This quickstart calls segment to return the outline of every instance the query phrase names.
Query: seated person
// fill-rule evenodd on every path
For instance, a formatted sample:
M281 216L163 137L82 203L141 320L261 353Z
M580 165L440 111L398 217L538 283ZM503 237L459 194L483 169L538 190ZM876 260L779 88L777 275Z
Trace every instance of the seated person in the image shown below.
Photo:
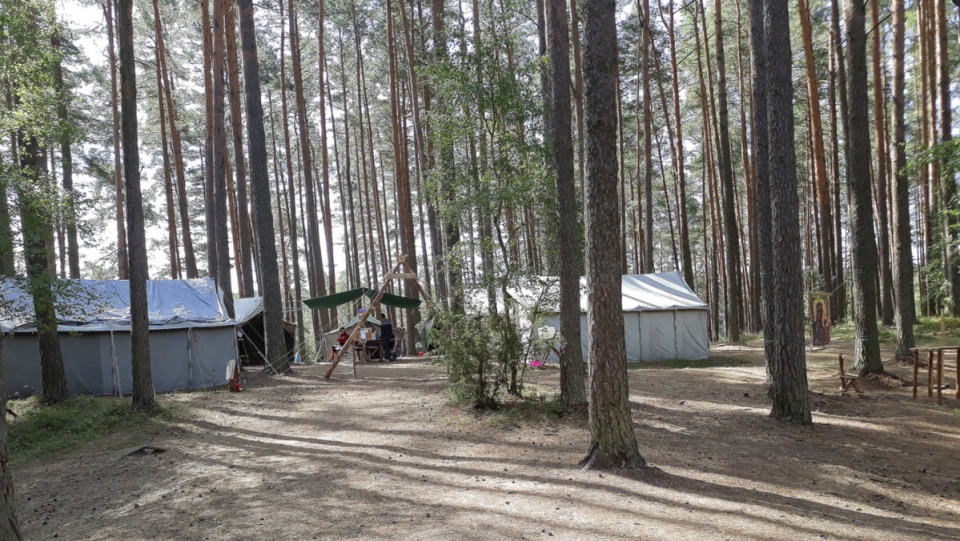
M337 338L337 343L331 346L332 354L333 355L340 351L349 339L350 335L351 334L347 333L344 327L340 327L340 332Z

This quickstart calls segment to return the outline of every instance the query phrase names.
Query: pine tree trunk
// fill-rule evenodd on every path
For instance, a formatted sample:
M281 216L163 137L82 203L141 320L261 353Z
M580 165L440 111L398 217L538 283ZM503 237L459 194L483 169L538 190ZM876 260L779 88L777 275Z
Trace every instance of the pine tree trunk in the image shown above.
M443 221L443 235L446 245L445 250L448 261L448 281L449 307L453 312L463 312L463 300L462 281L460 268L462 257L460 253L460 224L457 216L451 216ZM447 35L445 27L444 0L432 0L432 22L434 34L434 56L437 62L443 63L448 61L448 54ZM444 199L451 201L456 197L453 187L454 163L454 150L450 142L441 142L439 151L440 183ZM438 113L442 116L447 106L442 95L436 96Z
M753 225L757 232L758 241L757 252L761 278L760 284L761 310L762 315L767 382L769 386L769 397L773 397L772 365L776 355L774 344L775 331L774 322L773 242L772 235L766 233L772 230L772 210L769 204L770 190L769 114L767 108L767 61L764 13L765 0L750 0L750 39L752 70L752 102L753 106L752 137L757 206L756 221Z
M13 232L11 228L11 217L8 199L8 192L9 186L7 176L5 175L0 178L0 276L13 276L16 272L14 261L14 243ZM17 156L15 148L11 151L11 156ZM16 139L11 137L14 148ZM2 158L0 158L0 166L2 166Z
M6 411L7 405L6 392L0 392L0 443L0 483L2 483L2 499L0 499L0 539L7 541L20 541L22 537L19 525L13 480L9 463L7 418ZM0 389L6 389L3 385L3 337L0 333Z
M58 337L55 298L52 283L55 278L48 264L49 234L52 230L50 219L51 213L46 198L49 181L46 165L46 157L37 137L19 132L17 136L20 159L19 165L22 176L31 181L17 183L24 257L29 284L29 290L32 297L39 343L43 389L43 402L49 404L65 401L68 394L65 371Z
M225 83L224 0L213 0L212 20L213 24L212 32L213 48L212 72L213 88L213 150L212 154L213 166L212 200L214 207L214 237L210 240L216 243L216 282L223 294L224 303L228 317L233 317L234 313L229 245L230 237L228 226L228 195L226 177L228 162L225 126Z
M554 123L551 127L553 144L553 169L556 175L557 222L559 227L560 329L562 342L560 359L561 373L561 399L568 409L586 404L585 372L581 349L579 269L579 262L583 257L583 251L579 244L576 221L568 217L576 216L576 185L574 177L573 149L571 119L571 84L566 0L546 0L552 80L553 114Z
M884 94L881 65L883 61L881 57L881 32L878 0L870 0L872 16L871 24L873 67L874 118L877 156L876 162L876 206L878 213L877 239L880 268L880 293L881 321L884 325L894 325L893 288L890 256L889 223L887 209L887 194L889 184L887 162L885 155L887 148L885 132L885 118L884 105L886 98Z
M715 18L716 56L718 77L717 84L719 106L718 110L720 171L721 175L727 290L727 333L729 340L736 342L740 340L741 297L740 270L740 253L736 212L736 200L730 147L725 60L723 47L722 13L720 0L715 3Z
M233 242L240 247L235 253L236 266L240 269L239 297L254 297L253 237L249 209L247 185L247 170L244 156L243 133L243 119L241 113L242 101L240 95L240 82L237 52L236 20L232 4L226 3L224 11L224 21L226 44L226 58L230 104L230 115L233 139L234 160L236 177L236 191L231 190L231 194L236 193L236 222L233 228L239 233Z
M65 196L63 203L63 219L66 231L67 251L67 257L69 261L69 276L73 279L80 279L80 270L76 215L74 203L75 194L73 190L72 132L68 127L70 120L68 114L68 104L69 96L64 84L61 62L57 60L53 66L55 85L59 98L57 104L57 116L63 127L60 137L60 144L62 171L62 184ZM62 49L59 32L54 32L52 38L52 46L55 51Z
M167 126L162 74L161 67L161 50L159 5L158 0L153 0L154 26L156 40L155 55L155 67L158 96L158 111L160 127L164 189L167 217L167 237L170 262L170 274L172 279L178 279L180 274L173 191L173 182L171 177L170 156L167 134Z
M799 202L797 191L796 157L794 145L792 66L788 5L784 2L771 1L765 4L764 28L765 60L770 193L772 243L775 248L773 255L773 357L770 361L773 405L771 417L797 424L812 423L808 394L804 346L804 295L798 214Z
M302 300L302 279L300 263L298 240L297 217L292 200L295 196L295 182L293 170L293 159L290 139L289 118L287 102L287 84L285 56L285 27L281 24L280 52L281 114L283 120L284 148L287 182L287 204L288 230L290 241L290 257L293 269L294 295L294 311L296 315L297 333L297 351L302 359L306 358L305 330ZM283 18L284 0L279 0L280 14Z
M840 19L839 0L831 0L831 45L835 67L833 71L835 75L834 88L838 98L834 102L840 106L833 116L833 139L835 147L834 198L834 218L835 257L837 276L837 292L833 297L835 301L835 309L831 311L836 314L835 321L846 320L848 301L844 263L844 248L843 243L840 194L841 186L839 159L839 146L837 130L837 117L842 128L841 132L845 142L848 138L848 116L845 56L843 52ZM849 192L846 199L849 201Z
M313 159L311 149L302 70L297 14L293 0L290 0L288 15L290 45L296 108L305 192L306 212L304 219L306 223L307 235L308 274L310 278L310 292L313 297L326 295L325 275L322 263L320 238L313 171ZM321 329L329 329L329 313L321 310L319 316L320 325L315 327L315 338L318 342L322 337Z
M280 167L278 163L280 154L278 149L275 122L276 115L274 110L270 86L267 86L268 107L271 127L271 139L273 154L274 185L276 205L277 228L280 238L281 281L284 314L293 309L292 291L289 284L289 262L287 251L282 191L283 179ZM243 5L237 3L241 10L241 41L244 45L244 56L245 86L247 73L253 67L248 67L247 48L255 46L245 42L243 34L245 27ZM251 183L251 194L254 199L254 214L258 213L255 197L256 189ZM251 31L255 34L255 26L250 22ZM259 238L260 233L259 225L255 230ZM253 166L250 172L253 176ZM252 9L252 0L249 7ZM248 142L250 137L248 131Z
M126 230L124 215L124 196L123 189L124 185L122 173L121 153L120 115L118 98L117 77L116 44L114 33L114 22L116 18L116 12L114 0L107 0L103 7L106 22L108 38L108 57L111 82L111 102L113 118L114 177L116 190L115 197L116 210L115 214L117 233L118 278L125 281L128 277L128 264Z
M842 253L839 247L842 243L840 193L841 179L837 100L837 63L836 54L831 28L831 41L829 51L829 73L828 92L830 139L831 143L831 179L832 197L831 201L833 220L831 225L833 242L831 258L834 264L836 283L835 291L831 293L831 323L835 324L842 319L841 308L842 308L841 295L844 287L843 282L844 270Z
M951 81L946 12L946 0L934 0L936 16L936 45L939 99L941 106L940 124L941 144L946 152L941 158L941 171L943 175L941 182L941 203L945 210L957 209L957 185L954 179L957 168L953 165L954 153L951 148L952 136L952 101L950 85ZM949 287L949 307L954 318L960 316L960 257L956 245L956 236L957 220L954 214L946 211L941 219L944 239L944 271Z
M135 409L153 411L158 408L153 387L149 337L149 320L147 290L148 270L147 252L140 178L140 165L138 143L137 97L134 47L133 0L119 0L118 19L118 36L120 63L122 132L128 230L130 280L129 285L131 329L132 404Z
M679 196L680 247L684 278L688 286L692 289L696 290L689 229L690 229L687 211L686 179L685 164L685 152L683 134L678 67L675 21L675 13L673 7L673 0L670 0L669 34L671 61L674 114L676 125L675 136L677 141L676 149Z
M649 0L643 0L642 22L642 47L643 51L641 71L643 90L643 157L644 163L643 186L644 197L643 226L643 251L641 260L642 266L641 273L654 273L653 258L653 198L652 127L652 99L650 87L650 57L652 53L652 44L649 20Z
M322 171L322 206L324 230L324 237L328 258L327 262L328 272L329 293L333 294L337 292L333 234L333 225L330 201L329 154L327 144L326 99L326 73L325 36L325 0L319 0L318 13L318 53L319 58L318 67L318 84L320 119L320 136ZM331 323L335 323L337 319L336 310L331 310L329 316Z
M895 320L897 332L897 357L901 359L908 358L915 343L913 326L916 316L910 210L910 188L906 170L905 79L904 49L905 43L905 17L904 0L894 0L892 5L893 15L893 106L894 182L894 201L893 224L895 236L894 278L896 286L894 292L897 309Z
M248 150L250 158L250 183L258 246L258 255L261 272L259 276L259 285L264 304L264 333L266 360L274 373L285 373L289 371L289 357L284 337L282 303L282 296L278 274L274 226L271 208L269 179L267 169L267 155L260 87L260 77L253 6L252 0L238 0L240 33L242 48ZM282 219L282 215L278 213L278 219Z
M828 184L820 103L819 81L815 62L809 4L807 0L800 0L799 5L803 44L806 67L809 116L812 128L812 141L813 165L819 212L818 226L821 232L818 247L821 264L822 290L832 292L834 288L834 267L833 258L834 252L832 206Z
M205 127L205 140L202 158L204 169L204 199L207 268L207 275L219 282L216 233L214 163L214 94L212 70L214 53L211 29L210 4L211 0L201 0L201 19L203 39L204 65Z
M409 163L406 159L406 135L401 129L400 122L402 114L398 94L398 79L397 54L394 46L396 35L392 0L387 0L387 17L388 53L390 62L389 75L394 154L395 158L394 170L400 239L400 249L406 257L406 266L413 272L417 272L417 260L411 191L409 177ZM405 319L406 352L415 352L418 333L419 313L415 310L410 310ZM404 295L413 298L419 298L419 289L416 284L416 280L406 279L404 283Z
M169 124L176 179L176 191L180 216L180 230L184 259L183 263L186 271L186 278L192 279L199 277L193 245L188 204L188 197L186 191L185 168L182 153L182 148L180 132L178 128L176 111L172 95L172 80L168 73L166 61L166 51L159 12L155 7L155 13L157 29L157 48L163 82L167 113Z
M856 329L855 346L855 366L861 374L880 373L884 371L880 356L877 323L877 296L875 274L878 267L876 243L873 230L873 217L871 183L868 167L847 167L847 180L851 213L850 226L852 238L854 298L853 308ZM846 152L848 164L867 164L870 160L865 24L865 6L860 0L845 0L845 30L847 39L848 95L848 124L849 136L846 140Z
M581 189L581 200L583 196L585 174L584 123L584 85L582 65L579 13L578 0L569 0L570 10L570 31L572 44L573 62L573 78L574 82L573 91L573 97L575 106L577 126L576 136L579 178Z
M587 278L589 297L588 317L590 324L590 390L589 421L591 437L590 447L581 464L585 469L608 468L641 468L646 464L638 449L631 418L621 302L621 278L619 270L619 224L615 211L617 207L616 130L615 118L608 113L615 107L616 94L615 81L617 42L614 0L593 0L585 5L585 42L584 51L586 148L586 194L585 207Z

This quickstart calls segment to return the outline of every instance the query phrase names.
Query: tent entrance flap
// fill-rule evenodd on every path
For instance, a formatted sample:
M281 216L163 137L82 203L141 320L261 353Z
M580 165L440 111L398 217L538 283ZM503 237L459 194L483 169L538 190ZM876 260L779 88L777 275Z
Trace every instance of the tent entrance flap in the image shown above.
M376 295L377 291L367 288L359 288L321 297L305 300L302 302L308 307L312 309L332 309L344 304L357 300L364 296L373 299ZM419 307L422 301L417 299L384 293L380 300L380 304L403 309L414 309Z

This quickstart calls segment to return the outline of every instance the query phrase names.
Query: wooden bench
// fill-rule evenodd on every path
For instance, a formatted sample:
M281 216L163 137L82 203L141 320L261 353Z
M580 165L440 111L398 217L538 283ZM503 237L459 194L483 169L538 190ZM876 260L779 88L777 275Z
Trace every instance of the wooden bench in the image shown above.
M859 396L863 396L864 392L860 389L858 381L858 375L845 373L844 360L843 354L839 354L839 376L841 385L837 392L842 395L846 394L852 390Z

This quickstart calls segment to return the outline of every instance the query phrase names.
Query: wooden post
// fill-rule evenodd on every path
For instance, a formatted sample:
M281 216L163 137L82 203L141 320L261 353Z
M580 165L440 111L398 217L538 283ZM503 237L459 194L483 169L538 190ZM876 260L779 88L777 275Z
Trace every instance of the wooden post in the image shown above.
M934 355L933 350L928 351L927 372L927 378L928 380L927 385L928 397L932 397L932 372Z
M913 377L913 388L912 397L915 401L917 399L918 389L918 383L919 355L919 350L914 350ZM960 353L960 349L958 349L958 353Z
M943 348L938 349L937 362L937 392L938 404L942 405L943 401L942 390L943 368Z

